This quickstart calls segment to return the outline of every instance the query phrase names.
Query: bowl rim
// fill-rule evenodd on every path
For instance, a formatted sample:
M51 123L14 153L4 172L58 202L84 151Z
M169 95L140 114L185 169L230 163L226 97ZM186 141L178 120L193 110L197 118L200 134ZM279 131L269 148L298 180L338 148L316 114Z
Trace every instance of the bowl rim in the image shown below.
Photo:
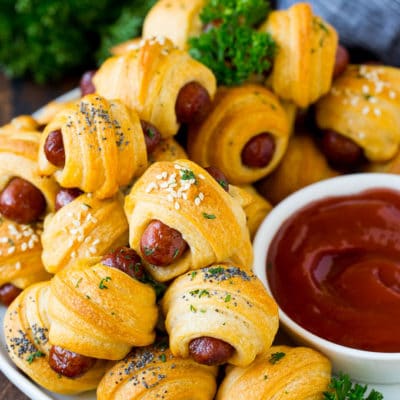
M400 192L400 176L386 173L354 173L326 179L307 186L293 193L276 205L264 219L258 229L253 242L254 255L253 268L254 272L262 282L270 295L274 298L269 285L266 272L266 260L269 246L279 227L295 212L313 202L324 198L355 194L371 189L391 189ZM307 330L297 323L284 312L277 302L279 311L279 318L284 327L294 332L299 337L321 349L327 350L327 352L350 356L354 358L382 361L395 361L400 360L400 352L391 353L362 350L338 344L323 338Z

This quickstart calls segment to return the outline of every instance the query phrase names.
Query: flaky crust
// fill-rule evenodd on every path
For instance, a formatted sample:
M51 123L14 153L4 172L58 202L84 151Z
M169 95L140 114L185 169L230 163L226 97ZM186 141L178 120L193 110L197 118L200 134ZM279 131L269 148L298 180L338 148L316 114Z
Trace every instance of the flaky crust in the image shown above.
M316 104L316 120L319 128L333 130L349 138L359 145L364 151L365 156L371 161L379 162L386 161L393 157L399 149L400 139L400 68L372 65L350 65L334 82L331 91Z
M254 187L250 185L247 185L240 187L244 190L251 196L251 200L244 208L246 216L247 224L250 234L251 238L254 238L258 228L263 220L272 209L272 205L262 196L258 193Z
M333 27L319 17L314 15L311 6L307 3L298 3L286 10L273 11L259 30L271 33L277 44L278 48L269 82L273 90L279 97L293 101L300 107L304 108L311 104L328 91L331 85L338 39L337 33Z
M40 172L44 175L53 175L62 187L69 188L79 188L86 192L92 192L97 197L101 199L113 196L121 186L128 185L134 177L140 175L145 169L147 165L147 153L144 136L138 115L135 111L127 109L120 101L116 100L109 101L98 95L87 95L78 102L64 108L46 127L41 137L38 162ZM65 152L65 164L64 168L58 168L47 160L44 150L44 146L49 133L61 128Z
M260 280L253 274L233 264L215 264L209 267L187 273L175 279L166 292L161 302L162 311L166 318L165 326L170 337L170 347L172 352L176 357L189 358L189 344L192 339L207 336L222 340L234 347L235 351L228 363L240 366L247 366L253 361L256 355L267 351L271 345L278 328L278 309L274 300L269 296Z
M157 219L181 233L184 240L188 243L189 248L175 263L161 267L151 265L146 266L155 279L161 281L167 281L191 269L196 269L209 264L229 259L251 268L252 261L252 249L244 213L238 200L225 191L205 170L189 160L178 160L174 162L158 162L149 167L133 186L125 201L125 210L128 220L130 233L129 238L130 246L141 255L140 241L144 231L151 220Z
M2 217L0 224L0 286L10 282L15 286L23 289L33 283L48 280L51 276L45 269L41 260L42 248L41 242L42 224L38 223L27 225L15 223Z
M272 399L303 400L321 400L323 391L327 391L331 377L331 366L329 361L326 357L314 350L303 347L291 348L287 346L273 346L265 353L258 356L253 363L244 368L236 367L228 367L226 375L219 388L216 400L249 400Z
M41 191L46 200L47 206L47 212L54 210L55 196L59 189L59 187L53 178L49 177L43 177L38 169L37 162L37 157L41 133L36 130L38 126L35 120L28 116L22 116L12 120L11 123L0 128L0 192L7 185L11 178L16 177L22 178L29 182Z
M77 259L105 255L109 250L128 244L128 226L123 207L123 196L119 194L109 199L99 200L88 194L83 194L54 213L48 215L45 220L42 238L43 251L42 256L43 263L47 271L54 273L73 264Z
M186 84L192 81L196 81L206 89L212 99L216 89L216 80L213 74L206 66L191 58L187 52L177 49L169 39L149 39L143 41L134 49L129 52L107 59L96 73L93 79L97 92L108 99L119 99L128 107L136 110L142 119L151 123L159 130L163 138L172 136L177 133L179 125L176 119L175 105L180 89Z
M202 124L191 127L189 132L188 151L190 158L202 166L213 166L219 168L225 175L230 183L237 184L252 183L270 173L278 164L285 152L290 134L290 124L288 116L278 99L270 90L258 85L250 84L232 88L219 87L212 110ZM265 131L274 137L276 148L271 162L263 168L252 168L243 164L241 158L242 149L250 139Z
M176 0L159 0L153 7L147 15L144 21L142 34L144 38L150 38L159 36L169 38L179 48L183 50L188 50L188 40L190 37L199 36L202 31L202 24L199 16L202 8L204 7L205 0L192 0L188 1Z
M82 376L72 379L63 376L52 370L48 362L50 349L52 344L49 338L49 328L50 322L47 312L49 292L49 282L43 282L31 286L23 291L14 301L7 310L4 320L4 332L8 353L13 362L26 374L39 385L53 392L64 394L74 394L96 388L100 380L108 367L108 363L102 360L97 360L93 367Z
M159 345L135 349L123 360L118 363L104 376L97 389L97 400L151 400L155 399L174 400L212 400L216 391L216 380L217 368L198 364L189 359L183 359L174 357L169 349Z
M325 158L316 145L312 137L305 134L298 134L291 137L287 150L280 164L273 173L258 183L258 187L260 191L272 204L276 204L292 193L310 184L338 175L338 172L332 169L328 164Z
M162 139L153 152L149 156L149 162L152 163L159 161L174 161L178 159L182 159L189 158L185 150L175 139L171 137L171 138Z
M51 282L49 300L49 314L51 321L49 336L52 343L68 349L77 353L100 359L118 360L124 357L129 351L132 346L144 346L153 342L155 337L154 329L158 315L155 292L151 286L142 283L119 270L102 264L98 258L80 260L70 267L61 271L55 275Z

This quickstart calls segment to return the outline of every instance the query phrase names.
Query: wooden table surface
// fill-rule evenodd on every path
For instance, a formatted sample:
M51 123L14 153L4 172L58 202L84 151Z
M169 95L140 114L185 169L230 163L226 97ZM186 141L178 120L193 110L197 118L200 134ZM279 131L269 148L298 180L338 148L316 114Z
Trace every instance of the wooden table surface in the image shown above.
M38 85L29 81L19 80L10 80L0 73L0 125L7 123L14 117L23 114L29 114L44 105L51 100L60 95L72 89L78 85L79 77L72 77L58 83L43 85ZM9 382L7 378L0 372L0 400L28 400L28 398Z

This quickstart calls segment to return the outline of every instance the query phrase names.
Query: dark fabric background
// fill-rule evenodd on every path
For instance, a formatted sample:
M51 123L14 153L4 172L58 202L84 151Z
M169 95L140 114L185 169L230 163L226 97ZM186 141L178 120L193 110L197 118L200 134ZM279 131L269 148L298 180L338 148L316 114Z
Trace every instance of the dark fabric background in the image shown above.
M312 5L314 13L322 17L334 26L338 32L340 37L340 42L346 46L352 48L362 49L370 53L387 64L395 66L400 66L400 0L306 0ZM286 8L300 1L296 0L276 0L277 8Z

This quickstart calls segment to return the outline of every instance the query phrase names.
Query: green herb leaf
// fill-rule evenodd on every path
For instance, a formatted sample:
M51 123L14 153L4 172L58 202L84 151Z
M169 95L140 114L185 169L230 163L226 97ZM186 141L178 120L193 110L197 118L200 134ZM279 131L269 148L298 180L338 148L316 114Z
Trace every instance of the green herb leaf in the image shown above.
M375 390L371 390L368 396L364 397L364 396L367 391L368 387L367 385L363 386L359 384L352 382L347 374L341 374L337 378L335 377L332 378L329 388L330 388L329 392L324 392L323 394L325 400L383 400L383 395Z
M194 172L189 169L182 169L181 172L181 179L184 180L192 180L192 179L196 181L196 177L194 173Z
M270 357L269 361L271 364L275 364L283 358L286 354L283 352L275 352L277 353L272 353Z
M163 353L159 356L159 358L162 362L166 362L166 355L167 354Z
M99 288L102 289L108 289L108 285L107 287L105 283L111 281L111 277L108 276L102 279L101 280L99 284Z
M231 295L229 294L227 294L224 300L224 302L230 302L231 298Z
M208 214L204 212L202 214L204 218L209 219L216 219L216 216L213 214Z
M26 362L27 360L30 365L35 359L43 357L46 355L44 353L40 351L35 351L37 352L32 353L27 357Z
M193 280L197 274L197 272L195 271L193 271L189 274L191 275L191 280Z
M194 305L190 305L190 311L196 313L194 312L198 312L197 311L196 307L192 306Z
M268 2L261 0L210 0L204 8L201 14L201 20L207 28L200 36L189 39L189 54L210 68L216 76L219 83L227 86L242 84L251 74L263 74L271 69L271 63L276 51L276 45L269 33L260 32L255 29L254 25L266 18L269 10Z

